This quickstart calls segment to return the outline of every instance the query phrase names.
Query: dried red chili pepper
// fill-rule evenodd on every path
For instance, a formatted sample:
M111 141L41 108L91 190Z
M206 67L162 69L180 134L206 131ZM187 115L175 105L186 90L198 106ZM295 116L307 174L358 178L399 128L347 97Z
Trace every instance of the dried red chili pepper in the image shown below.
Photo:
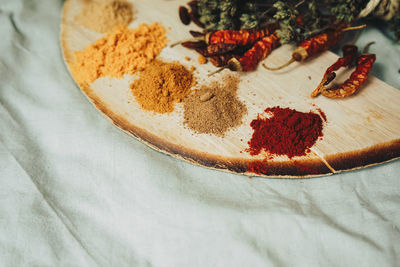
M211 57L224 55L228 53L233 52L237 47L236 45L228 44L222 44L210 45L206 46L204 42L204 46L199 45L201 44L189 44L189 46L186 42L182 44L182 45L187 48L193 48L200 54L205 57ZM237 54L235 53L234 53L232 54Z
M188 4L191 10L189 13L189 15L192 21L198 26L202 28L204 28L204 25L200 22L199 18L198 7L198 1L190 1Z
M201 55L205 57L207 56L207 54L206 47L198 47L200 48L195 48L195 51L199 53Z
M189 11L186 7L182 6L180 6L178 10L179 15L181 22L185 25L186 25L190 24L191 20L189 13Z
M236 54L224 54L222 55L214 56L209 59L212 64L217 67L222 67L227 65L230 59L231 60L233 58L240 59L241 56Z
M336 87L329 89L324 88L321 92L322 95L331 98L341 98L353 95L365 82L367 80L369 72L370 72L376 59L376 54L367 54L365 53L369 45L373 43L369 43L365 48L363 54L358 57L357 61L356 68L347 80L343 84L338 87Z
M302 42L292 53L292 58L286 63L281 66L273 68L269 67L264 64L263 65L266 69L271 70L278 70L283 68L287 66L296 61L303 61L323 51L325 51L333 47L338 44L342 37L344 32L346 31L358 29L365 27L365 25L358 26L354 27L346 27L347 25L343 24L339 24L327 29L323 32L312 37Z
M235 44L241 46L245 46L254 43L264 37L270 35L279 28L279 23L272 23L262 29L256 30L241 30L237 31L229 30L222 30L211 33L206 34L206 40L209 44L226 43Z
M260 61L264 59L268 55L272 52L272 50L280 45L280 37L275 33L268 36L263 37L262 39L258 41L241 57L239 59L233 58L228 61L227 65L220 69L214 72L209 75L210 76L221 71L226 68L228 68L233 71L251 71L255 69Z
M213 56L218 55L225 54L234 50L237 48L237 45L233 44L218 43L220 44L211 44L206 47L207 55L208 56Z
M343 57L340 58L326 70L322 80L316 89L312 92L311 97L313 97L317 96L324 87L328 84L336 77L336 73L333 71L337 71L339 68L343 67L347 67L351 65L356 58L358 54L358 50L357 46L349 44L345 45L342 49L343 53Z
M205 35L206 34L201 32L190 30L189 32L192 36L196 38L201 37Z
M300 14L295 20L298 25L302 27L303 27L305 26L304 21L304 14Z
M271 23L262 29L256 30L222 30L208 33L203 36L199 36L188 40L172 44L171 47L172 47L183 42L190 41L204 41L208 44L216 44L220 43L235 44L240 46L244 46L255 43L258 40L273 33L279 27L279 23Z
M202 28L204 28L204 26L200 21L197 14L192 10L189 12L189 16L191 20L192 21L198 26Z
M197 14L198 5L198 1L196 0L192 0L194 1L191 1L187 3L194 12L195 10Z
M253 120L250 125L254 131L250 141L248 142L249 146L248 151L251 155L258 155L262 150L270 154L285 155L291 158L297 156L304 156L309 150L322 135L323 124L321 116L312 112L304 113L288 108L282 108L278 106L265 109L265 112L271 116L266 117L261 114L258 115L257 119Z
M243 57L238 60L231 60L234 67L234 70L239 71L251 71L255 69L260 61L264 59L268 55L272 52L272 50L279 46L280 46L280 39L276 33L263 37L262 39L256 42L252 48L245 53Z
M207 45L204 41L194 42L189 41L187 42L182 43L182 46L186 48L192 49L199 48L205 48Z

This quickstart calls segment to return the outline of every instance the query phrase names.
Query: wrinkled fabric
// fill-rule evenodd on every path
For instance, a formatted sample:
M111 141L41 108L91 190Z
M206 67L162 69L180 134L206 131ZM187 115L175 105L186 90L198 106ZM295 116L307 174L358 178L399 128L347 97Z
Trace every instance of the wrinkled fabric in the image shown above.
M74 83L64 65L59 44L59 26L62 0L0 0L0 266L397 266L400 261L400 160L368 168L315 179L297 180L252 178L206 169L189 164L155 151L119 130L97 111ZM400 46L383 34L380 27L370 26L356 43L361 47L373 39L377 43L369 49L379 55L372 73L396 88L400 88Z

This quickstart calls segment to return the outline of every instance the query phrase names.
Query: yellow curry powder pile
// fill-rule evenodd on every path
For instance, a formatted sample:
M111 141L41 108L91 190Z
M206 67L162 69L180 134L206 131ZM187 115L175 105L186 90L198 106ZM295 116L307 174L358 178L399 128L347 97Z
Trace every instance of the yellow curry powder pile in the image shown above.
M137 102L141 105L142 109L152 111L159 113L168 113L174 111L174 103L181 102L190 93L190 89L195 83L192 71L188 70L182 65L175 62L169 63L158 60L154 60L145 70L140 73L140 77L131 84L131 90Z
M198 133L213 134L223 137L227 130L240 125L245 114L247 114L247 107L237 98L237 91L239 82L239 78L233 75L229 75L224 77L221 83L215 81L208 85L204 85L190 94L184 101L184 123L191 129Z
M101 77L108 76L116 78L120 78L125 74L132 74L145 68L161 51L166 46L167 40L165 34L165 30L159 23L154 23L150 25L142 24L137 29L132 29L122 26L116 26L113 30L94 44L89 45L82 51L75 52L75 62L72 62L71 68L73 76L81 86L86 85Z
M117 25L126 26L133 20L135 11L134 10L132 4L124 0L107 0L103 1L95 0L84 0L82 10L75 18L78 23L83 26L99 33L105 33L111 31L113 27Z

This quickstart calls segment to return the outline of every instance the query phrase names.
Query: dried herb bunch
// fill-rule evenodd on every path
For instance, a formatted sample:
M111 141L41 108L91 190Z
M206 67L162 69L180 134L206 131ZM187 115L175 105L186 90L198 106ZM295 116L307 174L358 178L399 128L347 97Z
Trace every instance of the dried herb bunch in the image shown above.
M288 0L282 1L278 0L195 0L190 2L191 6L196 6L196 16L206 30L212 30L230 29L231 30L260 28L272 21L278 21L280 24L280 29L278 33L281 38L282 43L287 43L294 42L298 43L323 30L330 25L337 23L352 23L357 21L359 12L367 5L368 1L362 0ZM400 40L400 13L388 22L391 29L392 29L397 40Z
M249 29L258 27L261 21L265 21L266 17L262 17L262 10L261 6L263 6L262 1L230 0L200 0L198 3L198 13L200 17L199 19L206 29L212 30L231 29Z

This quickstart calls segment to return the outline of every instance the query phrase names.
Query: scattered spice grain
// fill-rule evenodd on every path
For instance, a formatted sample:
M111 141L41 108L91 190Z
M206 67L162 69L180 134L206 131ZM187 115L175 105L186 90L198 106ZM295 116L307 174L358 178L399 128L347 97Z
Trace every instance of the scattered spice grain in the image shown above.
M132 4L124 0L108 0L104 1L94 0L84 0L82 2L83 6L82 10L75 18L78 23L83 26L99 33L105 33L110 31L117 25L126 26L133 20L135 11L134 10Z
M184 66L179 63L174 62L172 63L163 62L159 60L154 60L145 70L140 73L140 77L131 84L130 87L135 98L144 110L153 111L159 113L166 113L174 111L174 104L181 101L190 93L190 89L195 83L192 71L187 70Z
M209 91L207 91L207 92L200 96L200 101L203 102L210 100L214 95L214 94Z
M227 130L240 125L243 117L247 112L246 106L237 98L237 91L239 82L239 78L233 75L228 75L223 78L221 83L215 81L208 85L204 85L191 93L188 97L184 99L184 124L197 133L214 134L223 137Z
M102 38L98 39L95 44L88 45L84 50L75 52L75 62L72 62L71 69L74 77L81 86L89 84L98 78L108 76L116 78L120 78L125 74L132 74L145 68L161 51L166 45L167 41L165 34L165 30L159 23L154 23L150 25L142 24L136 29L132 29L122 26L116 26L112 31Z
M207 57L206 59L203 55L199 55L198 60L199 64L206 64L207 62Z

